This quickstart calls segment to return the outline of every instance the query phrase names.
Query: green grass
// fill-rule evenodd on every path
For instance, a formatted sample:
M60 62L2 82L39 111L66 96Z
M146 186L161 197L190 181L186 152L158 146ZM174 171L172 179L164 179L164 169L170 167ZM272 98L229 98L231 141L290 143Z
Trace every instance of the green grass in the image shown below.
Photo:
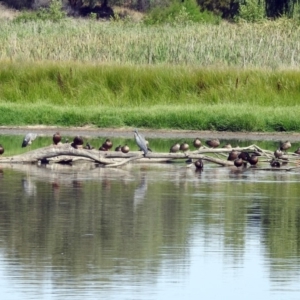
M15 23L11 21L0 22L0 125L31 125L40 124L47 125L76 126L93 125L99 127L135 127L177 129L249 131L300 131L299 111L300 73L297 68L300 63L298 36L300 29L294 22L285 20L260 24L227 24L215 25L193 24L148 26L123 22L98 22L90 20L67 20L58 23L40 22Z

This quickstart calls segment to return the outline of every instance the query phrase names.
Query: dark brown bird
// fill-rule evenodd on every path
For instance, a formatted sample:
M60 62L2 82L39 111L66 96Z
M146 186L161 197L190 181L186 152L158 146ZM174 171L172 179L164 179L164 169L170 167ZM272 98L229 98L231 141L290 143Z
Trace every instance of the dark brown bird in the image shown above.
M180 150L184 152L187 152L185 151L189 150L189 145L185 142L180 145Z
M85 148L84 146L84 149L90 150L94 149L93 145L92 147L87 141Z
M174 144L170 149L170 153L175 153L179 151L180 149L180 144L178 143Z
M99 149L99 151L108 151L108 149L102 145Z
M122 152L124 153L128 153L130 149L128 145L126 143L121 149Z
M198 149L200 148L202 144L200 139L199 138L195 138L193 142L193 146Z
M248 162L251 163L249 164L253 166L257 164L258 162L258 156L257 156L254 154L253 154L248 158Z
M233 161L239 157L237 156L241 153L235 150L232 150L229 154L227 160L229 161Z
M241 167L242 166L244 162L242 158L238 158L234 160L234 165L237 167Z
M120 145L116 147L115 150L115 151L120 152L122 151L122 146Z
M278 167L278 169L281 165L279 161L275 159L272 159L270 162L271 167Z
M61 136L59 132L56 132L53 136L53 143L56 145L60 143L61 141Z
M248 161L250 157L250 156L248 152L241 152L238 156L238 158L240 158L244 160L244 161Z
M113 146L113 144L111 140L110 139L106 139L106 140L103 144L104 147L108 150L112 148Z
M199 159L195 161L194 166L195 164L196 169L200 169L198 170L203 169L203 161L200 157Z
M0 144L0 154L1 156L4 152L5 151L3 146Z
M75 138L74 136L73 143L75 146L82 146L84 143L83 138L80 136L76 136Z
M220 143L219 139L209 139L211 140L207 140L206 143L209 147L216 148L220 145Z
M280 150L283 151L287 151L290 147L291 149L291 143L288 141L284 141L286 142L281 142L280 145Z

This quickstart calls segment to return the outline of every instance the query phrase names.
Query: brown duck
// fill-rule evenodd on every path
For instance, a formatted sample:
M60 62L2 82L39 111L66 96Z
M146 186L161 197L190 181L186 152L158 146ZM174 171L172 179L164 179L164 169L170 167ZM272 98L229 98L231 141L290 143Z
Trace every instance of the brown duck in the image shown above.
M179 151L180 149L180 144L178 143L174 144L170 149L170 153L175 153Z
M200 139L199 138L195 138L193 142L193 146L198 149L200 148L202 144Z
M209 147L216 148L220 145L220 143L219 139L209 139L211 140L207 140L206 143Z
M128 145L126 143L121 149L122 152L124 153L128 153L130 149Z
M233 161L239 157L237 156L241 153L239 151L233 150L229 153L227 160L229 161Z
M189 150L189 145L185 142L180 145L180 150L184 152L187 152L185 151Z
M0 154L1 156L4 152L4 148L0 143Z
M290 141L284 141L286 142L281 142L280 145L280 150L283 151L287 151L290 147L291 149L291 145Z
M53 143L56 145L60 143L61 141L61 136L59 132L56 132L53 136Z

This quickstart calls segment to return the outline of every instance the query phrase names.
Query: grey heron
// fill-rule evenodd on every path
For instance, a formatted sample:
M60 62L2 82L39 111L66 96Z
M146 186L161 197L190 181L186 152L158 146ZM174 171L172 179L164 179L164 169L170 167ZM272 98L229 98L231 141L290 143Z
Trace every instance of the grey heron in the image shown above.
M28 133L24 138L22 143L22 147L26 147L27 145L31 145L34 140L36 139L37 135L36 133Z
M137 129L135 129L134 132L134 136L136 143L144 153L144 156L146 156L148 152L148 150L150 151L152 150L148 148L145 138L141 135L139 134Z
M4 146L3 148L2 144L0 144L0 154L1 156L4 152Z

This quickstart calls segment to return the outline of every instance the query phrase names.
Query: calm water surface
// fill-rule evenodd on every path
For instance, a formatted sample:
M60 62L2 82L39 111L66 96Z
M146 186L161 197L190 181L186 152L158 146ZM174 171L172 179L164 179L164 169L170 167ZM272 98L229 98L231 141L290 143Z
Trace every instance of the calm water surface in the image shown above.
M132 164L119 169L108 169L89 167L84 165L62 166L51 165L46 167L19 165L8 166L0 164L0 293L2 299L238 299L300 299L300 201L300 172L283 172L255 171L237 172L235 168L224 168L206 164L203 172L195 172L194 167L187 168L184 163L162 165L154 164Z

